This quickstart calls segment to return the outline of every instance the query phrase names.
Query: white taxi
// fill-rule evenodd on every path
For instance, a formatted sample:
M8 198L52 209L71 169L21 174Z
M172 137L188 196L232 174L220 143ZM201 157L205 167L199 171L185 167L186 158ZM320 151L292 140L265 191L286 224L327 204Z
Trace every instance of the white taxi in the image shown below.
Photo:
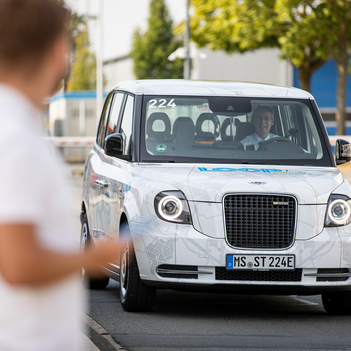
M130 238L118 260L103 268L107 277L93 280L83 274L83 278L93 288L104 288L112 277L120 282L120 300L124 309L130 311L146 311L152 308L156 289L172 289L203 292L224 291L240 294L295 294L308 295L321 294L325 311L335 314L351 314L351 188L335 165L351 160L350 144L343 140L337 141L334 155L319 111L313 96L302 90L287 87L248 83L172 80L122 81L112 89L106 98L93 149L86 160L81 218L82 225L81 240L82 248L111 236L117 239L122 235Z

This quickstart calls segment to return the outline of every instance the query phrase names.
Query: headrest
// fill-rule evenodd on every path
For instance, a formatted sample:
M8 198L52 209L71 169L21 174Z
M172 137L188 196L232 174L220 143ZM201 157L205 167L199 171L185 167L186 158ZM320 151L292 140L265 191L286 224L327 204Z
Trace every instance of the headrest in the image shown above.
M233 141L239 142L247 136L253 134L255 131L254 125L249 122L242 122L238 119L235 120L236 131L235 140Z
M190 146L194 143L195 129L194 124L191 118L187 117L178 117L173 126L173 139L176 144L176 146L177 150L182 149L186 149L190 150Z
M230 124L231 120L230 118L226 118L223 122L221 128L221 140L224 141L229 141L227 142L233 141L233 135L228 134L226 133L227 129L227 128Z
M149 117L147 121L147 134L149 138L165 138L170 137L171 131L171 123L169 118L167 114L166 113L158 112L153 112ZM153 125L156 120L160 120L164 122L165 130L163 131L157 131L153 130Z
M194 133L195 133L194 128L194 124L191 118L189 117L178 117L174 123L173 126L173 135L176 135L179 131L183 129L188 128Z
M196 134L198 138L215 139L219 136L220 127L220 123L218 118L215 114L211 113L202 113L198 118L196 122ZM211 121L213 124L214 130L213 134L212 132L205 132L202 130L202 126L205 121Z

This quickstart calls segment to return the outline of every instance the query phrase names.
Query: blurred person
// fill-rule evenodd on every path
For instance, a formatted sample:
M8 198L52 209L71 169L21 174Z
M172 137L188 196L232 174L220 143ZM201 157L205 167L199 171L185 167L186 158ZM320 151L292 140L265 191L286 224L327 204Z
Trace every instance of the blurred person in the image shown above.
M80 254L72 219L71 198L65 182L65 174L62 162L55 158L46 142L42 140L39 113L43 100L51 95L66 73L69 50L68 24L70 12L56 0L0 0L0 160L1 164L0 183L0 351L78 351L82 304L85 298L80 283L79 272L82 266L90 276L99 276L100 266L117 259L120 243L110 240Z
M267 106L260 106L255 109L253 114L251 123L253 124L255 129L255 133L247 136L239 142L244 145L244 149L252 149L257 150L259 146L259 143L279 136L269 132L274 123L274 115L271 107Z

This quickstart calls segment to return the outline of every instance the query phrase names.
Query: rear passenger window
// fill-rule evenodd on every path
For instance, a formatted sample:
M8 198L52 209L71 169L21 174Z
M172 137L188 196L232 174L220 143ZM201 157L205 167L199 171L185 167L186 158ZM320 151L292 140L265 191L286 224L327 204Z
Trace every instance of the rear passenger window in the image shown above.
M108 128L106 134L106 136L111 135L109 134L117 133L117 125L121 108L124 96L124 94L122 93L118 93L114 95L110 110L109 117Z
M132 129L133 122L134 102L134 97L130 95L128 95L122 119L120 130L119 132L122 134L123 138L123 155L127 155L131 152L130 148Z

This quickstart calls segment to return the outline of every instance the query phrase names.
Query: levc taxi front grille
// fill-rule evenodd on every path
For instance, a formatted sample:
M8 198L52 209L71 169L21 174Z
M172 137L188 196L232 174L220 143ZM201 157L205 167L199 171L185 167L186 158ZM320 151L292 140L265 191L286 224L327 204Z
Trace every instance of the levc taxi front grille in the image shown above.
M283 249L291 246L294 239L296 208L296 202L295 198L291 196L269 195L243 194L237 195L226 195L224 199L224 204L226 232L228 243L232 246L237 248L254 249Z

